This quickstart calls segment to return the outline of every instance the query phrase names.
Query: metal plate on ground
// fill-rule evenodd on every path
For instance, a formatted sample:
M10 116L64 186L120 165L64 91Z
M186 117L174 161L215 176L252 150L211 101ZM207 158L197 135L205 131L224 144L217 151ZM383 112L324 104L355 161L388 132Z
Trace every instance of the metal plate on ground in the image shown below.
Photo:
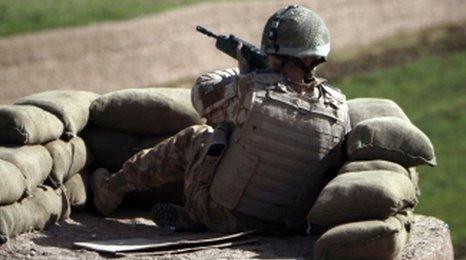
M256 231L247 231L229 235L204 237L206 236L199 236L199 238L185 239L171 242L167 242L162 239L144 239L140 238L120 239L98 241L78 242L73 243L74 246L103 253L114 254L136 252L141 252L165 251L168 253L176 253L177 251L184 252L188 249L193 249L187 251L200 250L211 247L225 247L237 245L240 241L249 241L249 243L256 242L246 238L256 233Z
M203 246L197 246L185 248L174 249L149 252L119 252L115 255L122 256L159 256L169 254L175 254L186 253L203 250L213 249L217 249L231 247L248 244L252 244L258 242L259 240L255 238L248 239L242 240L209 245Z

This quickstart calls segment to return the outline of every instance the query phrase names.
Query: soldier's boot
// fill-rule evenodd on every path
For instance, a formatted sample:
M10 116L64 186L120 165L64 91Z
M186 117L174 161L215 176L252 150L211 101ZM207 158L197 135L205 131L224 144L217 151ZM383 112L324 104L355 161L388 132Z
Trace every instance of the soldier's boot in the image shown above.
M204 231L207 229L204 225L193 220L185 209L181 206L176 205L168 203L159 203L154 205L152 209L152 217L154 222L160 227L166 227L173 231Z
M126 194L135 189L132 185L124 180L123 176L118 173L112 174L108 170L103 168L99 168L92 174L90 182L91 182L91 188L94 194L94 198L93 200L95 207L99 213L105 216L108 216L113 213L115 209L119 206L122 200Z

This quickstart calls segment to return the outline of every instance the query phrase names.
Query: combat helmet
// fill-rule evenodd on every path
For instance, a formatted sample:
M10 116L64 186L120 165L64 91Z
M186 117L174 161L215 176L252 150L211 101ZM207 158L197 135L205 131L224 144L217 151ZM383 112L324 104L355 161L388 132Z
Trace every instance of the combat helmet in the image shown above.
M299 5L292 5L279 10L271 16L264 27L261 44L261 49L264 53L282 55L300 58L311 56L316 56L326 60L330 50L330 34L323 20L314 12Z

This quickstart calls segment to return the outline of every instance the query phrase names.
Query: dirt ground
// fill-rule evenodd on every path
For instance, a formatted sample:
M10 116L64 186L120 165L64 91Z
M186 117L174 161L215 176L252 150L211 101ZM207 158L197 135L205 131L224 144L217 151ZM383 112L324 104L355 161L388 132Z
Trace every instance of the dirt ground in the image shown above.
M68 259L91 259L114 258L108 255L103 255L87 250L73 248L73 242L113 239L141 238L158 239L165 241L173 241L202 236L211 235L207 233L196 234L192 233L175 233L159 228L150 220L148 215L143 211L127 210L119 213L116 217L106 219L89 213L81 213L73 214L71 218L56 224L47 231L24 234L12 239L4 245L0 246L0 258L6 259L17 258L23 259L27 258ZM236 259L255 258L311 258L313 253L313 245L316 238L311 236L271 237L258 236L258 243L222 249L210 249L189 253L173 255L165 255L157 258L165 259L169 258L181 259L192 258L209 259L232 258ZM449 231L446 224L433 218L418 215L412 233L412 239L404 251L401 259L418 259L435 254L443 254L438 256L452 255L451 241L449 240ZM134 256L121 258L134 259ZM142 259L151 257L136 257Z
M57 224L47 231L24 234L11 240L6 244L0 247L0 258L8 258L12 257L25 258L29 257L54 259L61 258L100 259L108 256L81 249L73 249L72 242L112 239L137 238L163 239L165 241L181 240L198 235L203 236L207 234L175 233L159 228L152 222L144 211L125 211L113 218L104 218L88 213L76 213L71 218ZM260 238L261 242L257 244L247 245L229 249L211 249L192 253L176 255L177 258L240 258L263 257L267 258L274 257L303 257L312 255L313 237L290 237L288 238Z
M157 86L186 78L191 78L203 72L225 67L235 66L233 60L215 50L213 40L196 33L194 29L198 23L221 33L233 33L253 43L258 44L263 25L270 14L291 1L276 1L228 1L217 3L205 3L164 13L160 15L142 17L128 21L107 23L74 28L68 28L27 34L0 39L0 79L1 89L0 102L8 103L30 93L53 89L79 89L102 92L125 88ZM323 17L331 30L333 47L338 50L363 46L382 39L402 31L414 31L435 25L460 21L466 19L466 2L462 0L421 0L399 1L349 0L329 1L323 0L307 1L296 1L314 9Z

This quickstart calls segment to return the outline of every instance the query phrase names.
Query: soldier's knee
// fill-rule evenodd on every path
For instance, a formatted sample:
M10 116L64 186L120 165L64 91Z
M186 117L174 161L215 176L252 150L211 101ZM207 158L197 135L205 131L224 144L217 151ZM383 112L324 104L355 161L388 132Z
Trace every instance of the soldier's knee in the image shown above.
M213 132L213 128L211 126L205 125L193 125L184 129L172 137L174 142L177 144L187 148L192 146L195 144L203 143Z
M211 126L203 124L198 124L200 125L193 125L186 128L182 130L179 134L186 135L197 135L206 132L213 132L213 128Z

